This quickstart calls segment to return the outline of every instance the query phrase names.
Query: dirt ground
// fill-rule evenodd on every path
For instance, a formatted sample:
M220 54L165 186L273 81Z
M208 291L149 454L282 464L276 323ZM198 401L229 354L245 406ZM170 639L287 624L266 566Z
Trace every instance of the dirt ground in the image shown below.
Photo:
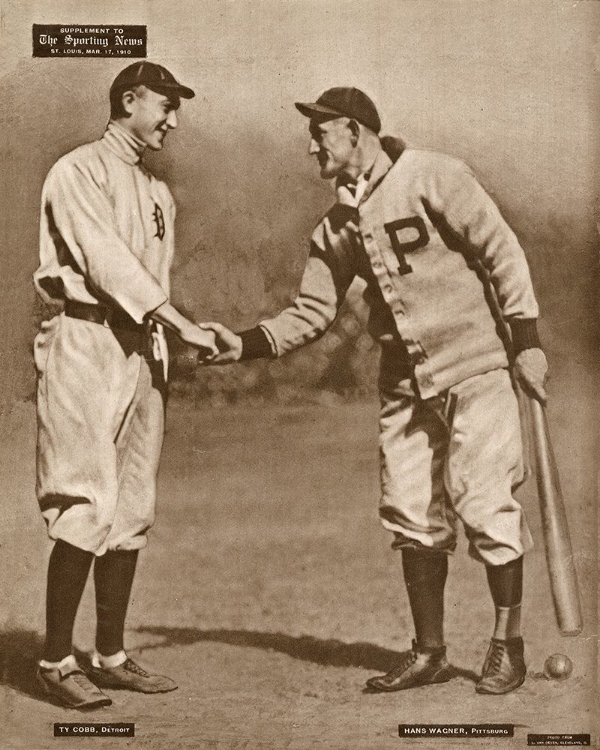
M17 404L4 436L0 469L2 534L0 591L4 604L0 638L0 689L1 711L0 748L118 748L226 750L384 750L412 744L417 747L525 747L527 732L594 732L596 552L592 441L595 418L590 384L551 409L584 596L586 629L579 638L561 639L554 622L533 481L521 491L537 544L527 563L524 620L529 676L523 688L505 697L477 696L472 683L481 667L494 618L482 568L467 557L464 538L451 564L447 598L447 643L458 676L448 684L381 696L362 693L367 677L388 669L413 636L398 559L377 519L377 404L314 404L301 408L265 406L193 409L180 402L170 404L157 523L141 559L126 634L129 651L143 663L178 680L179 691L156 696L111 691L113 706L86 714L65 710L39 698L32 677L44 627L43 596L45 567L50 548L34 499L34 412L31 404ZM399 740L398 723L508 723L516 725L514 740ZM136 738L53 739L54 722L136 722ZM556 652L568 653L575 665L573 677L561 683L539 676L546 655ZM86 653L93 647L93 599L87 590L77 623L75 644Z

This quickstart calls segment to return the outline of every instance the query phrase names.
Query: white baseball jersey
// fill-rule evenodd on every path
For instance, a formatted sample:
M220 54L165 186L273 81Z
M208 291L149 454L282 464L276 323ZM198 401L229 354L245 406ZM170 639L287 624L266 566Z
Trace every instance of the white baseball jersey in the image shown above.
M143 146L118 124L110 123L103 137L98 141L81 146L59 159L48 174L43 188L40 233L40 265L33 277L36 289L44 301L62 301L66 299L91 304L101 303L119 306L138 323L142 323L145 315L167 300L170 288L169 275L174 249L173 225L175 214L174 202L166 185L152 176L140 161Z
M367 280L365 298L370 306L369 330L383 345L383 363L387 370L394 366L399 380L413 374L422 398L433 397L466 378L507 365L506 352L486 298L486 284L477 268L483 268L494 288L505 320L511 323L538 318L538 309L526 260L518 240L470 169L457 159L431 151L406 149L394 164L384 150L380 151L357 207L338 201L316 227L312 237L310 253L295 303L277 316L260 324L268 334L278 357L319 336L331 325L355 275Z
M37 495L51 536L100 555L108 549L136 549L146 544L145 534L153 522L157 471L164 430L164 365L167 357L162 328L153 324L137 331L120 330L62 314L43 324L35 342L34 353L38 376L38 400ZM34 276L36 289L45 301L70 300L125 311L137 324L169 298L169 273L174 249L174 204L167 186L153 177L139 160L144 146L116 123L110 123L102 140L79 147L60 159L48 173L42 195L39 267Z

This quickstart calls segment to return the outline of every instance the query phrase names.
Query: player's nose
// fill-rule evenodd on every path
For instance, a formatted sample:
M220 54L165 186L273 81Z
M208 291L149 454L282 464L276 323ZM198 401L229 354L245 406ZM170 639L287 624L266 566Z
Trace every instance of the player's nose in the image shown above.
M310 140L308 152L311 156L319 152L320 148L319 144L317 142L314 138L311 138Z
M177 117L175 110L170 110L167 117L166 123L168 127L173 129L177 127L178 122Z

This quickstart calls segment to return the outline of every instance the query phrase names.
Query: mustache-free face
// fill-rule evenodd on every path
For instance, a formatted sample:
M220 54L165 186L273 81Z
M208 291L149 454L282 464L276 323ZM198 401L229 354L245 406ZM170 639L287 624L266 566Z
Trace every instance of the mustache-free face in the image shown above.
M310 135L309 154L315 155L319 164L321 177L325 179L335 178L348 167L354 148L352 133L348 125L349 120L345 116L326 120L318 119L312 119L309 128Z

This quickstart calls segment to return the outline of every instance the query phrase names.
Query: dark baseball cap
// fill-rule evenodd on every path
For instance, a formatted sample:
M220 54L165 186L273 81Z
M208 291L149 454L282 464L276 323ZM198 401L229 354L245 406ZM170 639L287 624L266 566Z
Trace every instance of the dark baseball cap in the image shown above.
M171 73L163 66L147 61L141 61L128 66L117 75L111 86L111 92L117 89L127 90L127 88L139 85L144 85L153 90L166 94L173 93L182 98L189 99L195 97L195 91L179 83Z
M348 117L361 123L376 133L380 132L381 126L380 117L372 100L361 90L351 87L337 87L326 90L314 103L306 103L296 102L295 106L304 116L311 117L321 114L328 114Z

